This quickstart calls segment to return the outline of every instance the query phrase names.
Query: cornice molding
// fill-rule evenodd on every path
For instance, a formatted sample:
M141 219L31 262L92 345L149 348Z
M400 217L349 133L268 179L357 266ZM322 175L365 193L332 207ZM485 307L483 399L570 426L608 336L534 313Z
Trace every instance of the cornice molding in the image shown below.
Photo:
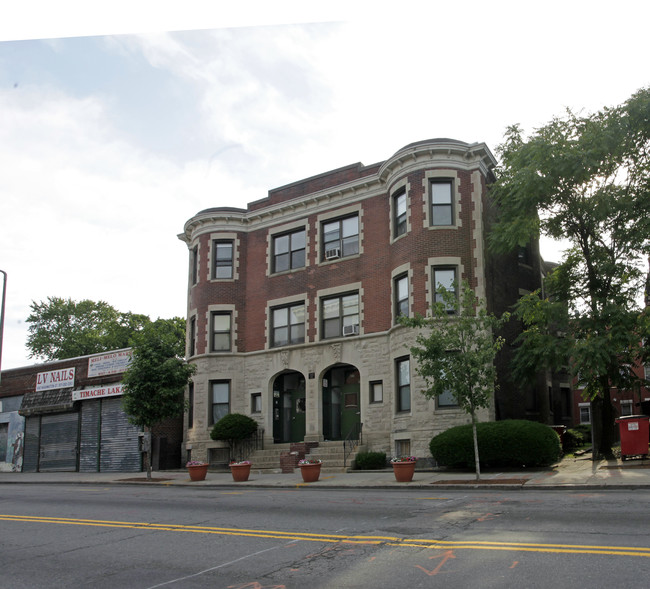
M378 174L380 181L385 184L389 184L399 175L404 175L426 164L434 163L439 167L466 170L478 169L486 177L490 177L497 162L485 143L475 143L471 144L451 139L432 139L411 144L406 146L398 151L381 165Z
M385 191L387 186L399 175L404 175L416 169L433 164L437 167L464 170L478 170L486 177L490 177L497 162L485 143L468 144L460 141L449 139L431 139L407 145L398 151L389 159L382 163L377 174L368 176L283 202L254 210L240 209L225 207L210 208L200 212L185 223L184 231L177 237L189 245L199 236L207 232L224 231L248 232L275 225L280 221L286 222L329 209L334 205L342 206L375 196Z
M179 234L178 238L188 244L204 233L218 231L233 231L248 232L275 225L280 221L287 222L312 214L318 214L324 210L331 209L332 205L345 206L349 203L372 197L384 191L384 187L377 177L369 176L314 193L303 197L252 211L215 208L202 211L186 222L183 233Z

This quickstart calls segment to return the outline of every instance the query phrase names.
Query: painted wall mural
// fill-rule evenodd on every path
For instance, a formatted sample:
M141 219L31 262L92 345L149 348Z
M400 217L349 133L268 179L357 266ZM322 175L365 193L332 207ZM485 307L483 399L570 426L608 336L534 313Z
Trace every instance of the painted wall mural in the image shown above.
M24 438L25 418L19 415L17 411L0 413L0 471L5 472L22 472L24 444Z

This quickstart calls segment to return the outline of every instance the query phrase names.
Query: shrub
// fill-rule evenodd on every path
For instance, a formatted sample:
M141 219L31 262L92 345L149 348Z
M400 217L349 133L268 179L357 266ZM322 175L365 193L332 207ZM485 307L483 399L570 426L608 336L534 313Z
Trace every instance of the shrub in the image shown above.
M581 425L568 429L565 433L562 439L562 445L565 453L570 453L586 445L591 443L591 429L589 425Z
M355 458L356 468L362 470L378 470L386 467L386 452L359 452Z
M554 430L544 424L523 420L508 420L504 421L481 423L477 424L477 433L480 463L484 466L502 467L545 466L557 461L561 455L560 439ZM451 428L434 437L430 443L430 451L437 463L445 466L470 468L474 466L474 451L471 424Z
M230 413L221 418L213 427L209 436L214 440L224 440L231 443L249 438L256 432L258 425L255 420L242 414L234 413Z

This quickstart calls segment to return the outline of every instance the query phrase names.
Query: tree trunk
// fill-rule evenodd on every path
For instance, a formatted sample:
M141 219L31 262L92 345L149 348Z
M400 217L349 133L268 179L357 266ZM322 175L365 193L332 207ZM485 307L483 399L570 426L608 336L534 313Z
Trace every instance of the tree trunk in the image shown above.
M147 474L147 481L151 481L151 475L152 471L151 464L151 460L152 444L151 435L152 427L145 427L145 434L143 442L144 444L143 450L144 458L144 463Z
M146 451L145 453L144 451L144 461L147 474L147 480L150 481L152 476L151 462L150 457L150 451Z
M480 469L479 452L477 434L477 428L476 417L474 411L471 411L472 425L473 440L474 450L475 464L476 476L476 480L480 480Z
M603 458L610 459L614 458L612 447L615 439L614 430L614 409L611 402L611 398L609 386L609 379L605 376L603 383L602 393L593 399L591 403L592 409L593 446L592 455L593 460L598 460Z

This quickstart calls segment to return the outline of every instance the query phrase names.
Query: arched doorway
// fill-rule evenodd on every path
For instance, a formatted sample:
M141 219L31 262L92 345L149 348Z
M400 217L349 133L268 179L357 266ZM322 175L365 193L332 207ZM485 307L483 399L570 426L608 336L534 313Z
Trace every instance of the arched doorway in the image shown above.
M305 378L301 373L294 371L289 371L281 374L275 378L273 385L273 433L274 443L300 442L304 440L306 428L305 409L306 411Z
M338 440L345 439L349 433L359 427L361 418L360 411L360 377L358 369L351 365L338 365L329 369L323 376L322 384L323 436L325 440Z

